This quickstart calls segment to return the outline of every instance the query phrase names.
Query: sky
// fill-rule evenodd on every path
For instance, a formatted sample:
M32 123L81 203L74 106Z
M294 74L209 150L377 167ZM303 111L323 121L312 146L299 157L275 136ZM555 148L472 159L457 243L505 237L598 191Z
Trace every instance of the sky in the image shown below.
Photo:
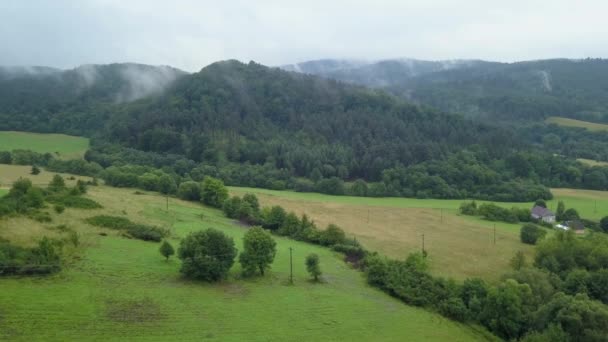
M226 59L251 60L272 66L325 58L340 58L370 60L394 58L410 58L434 60L459 59L481 59L507 62L551 58L595 58L608 57L608 1L583 0L577 1L550 0L546 1L442 0L368 0L236 1L175 0L171 1L139 0L4 0L0 2L0 65L41 65L62 68L71 68L84 64L101 64L119 62L132 62L156 65L169 65L188 71L196 71L213 62Z

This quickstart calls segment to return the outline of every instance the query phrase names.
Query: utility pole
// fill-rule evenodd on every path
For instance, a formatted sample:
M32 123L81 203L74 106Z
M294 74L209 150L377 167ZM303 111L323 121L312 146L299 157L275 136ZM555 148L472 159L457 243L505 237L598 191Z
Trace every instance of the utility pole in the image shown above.
M168 212L169 197L167 193L166 198L166 211Z
M494 233L493 236L493 242L495 246L496 244L496 225L494 222L493 233Z
M289 247L290 255L290 284L293 284L293 270L292 253L292 247Z
M423 232L422 237L422 253L423 257L426 257L425 246L425 236Z
M597 200L595 200L594 203L594 213L597 213Z

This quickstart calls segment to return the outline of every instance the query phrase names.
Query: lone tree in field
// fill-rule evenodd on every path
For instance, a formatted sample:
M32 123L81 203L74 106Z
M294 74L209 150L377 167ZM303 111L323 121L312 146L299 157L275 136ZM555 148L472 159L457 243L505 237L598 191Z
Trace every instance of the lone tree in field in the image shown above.
M306 259L305 264L306 262L306 268L309 274L313 277L314 281L318 281L318 277L322 274L319 263L319 258L317 254L312 253L307 256Z
M29 172L33 175L36 175L40 174L41 171L39 167L35 165L34 164L31 168L31 172Z
M175 254L175 251L173 247L168 241L164 240L161 246L160 247L159 251L166 259L168 262L169 257Z
M206 230L192 233L182 240L178 252L178 256L182 261L182 265L180 271L183 275L189 278L210 281L218 281L226 277L230 268L234 265L234 260L237 254L237 250L234 245L234 240L223 233L212 228Z
M265 270L270 268L276 253L276 243L270 235L270 234L260 227L253 227L247 231L243 239L243 251L239 257L239 261L242 265L243 271L246 275L251 275L256 273L256 270L259 270L260 274L264 275Z

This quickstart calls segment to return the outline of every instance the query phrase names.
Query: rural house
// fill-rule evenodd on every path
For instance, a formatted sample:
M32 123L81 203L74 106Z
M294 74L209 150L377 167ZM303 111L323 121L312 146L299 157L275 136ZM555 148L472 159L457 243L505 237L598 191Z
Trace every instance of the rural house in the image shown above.
M541 220L548 223L554 223L556 218L555 214L548 209L544 207L540 206L534 206L531 211L531 216L532 218L537 220Z

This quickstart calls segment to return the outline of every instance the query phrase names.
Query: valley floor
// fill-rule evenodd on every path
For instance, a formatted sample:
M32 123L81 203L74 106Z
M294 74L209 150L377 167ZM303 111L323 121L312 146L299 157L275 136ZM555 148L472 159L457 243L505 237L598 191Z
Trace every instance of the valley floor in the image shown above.
M192 231L214 226L235 239L237 247L241 247L244 228L224 218L221 212L192 203L170 199L169 212L165 211L165 198L154 194L136 195L133 189L119 189L100 186L90 187L88 196L102 204L104 209L86 210L68 209L62 214L52 213L53 223L40 224L24 219L5 219L0 221L0 236L17 238L20 244L34 243L42 234L61 236L54 226L65 223L81 235L81 247L70 257L68 266L59 273L48 277L16 277L0 278L0 340L33 341L72 341L94 340L165 341L169 340L192 341L289 341L315 340L386 341L469 341L494 339L479 329L456 323L424 310L408 306L366 284L362 274L346 265L338 255L324 248L277 237L277 254L269 276L255 279L240 279L240 266L235 264L227 281L216 285L185 281L179 275L179 261L174 258L166 262L158 252L159 244L128 239L113 231L93 227L83 222L85 218L103 213L128 217L135 222L149 223L171 228L173 238L169 241L177 248L180 239ZM310 283L304 267L304 256L313 252L320 256L324 282L320 284ZM289 247L293 247L294 285L288 285Z
M256 194L263 205L280 205L299 214L305 213L321 226L334 223L343 228L350 236L354 236L368 248L394 258L404 259L409 253L422 250L423 233L425 248L429 254L432 274L463 280L470 277L480 277L490 281L498 281L501 275L510 269L509 262L517 251L523 251L530 261L533 257L533 247L520 242L519 231L521 225L487 221L476 217L458 215L458 208L464 200L446 200L399 198L371 198L344 196L333 196L314 193L302 193L248 188L230 187L231 193L239 195L250 193ZM563 200L567 207L575 207L583 217L597 219L608 214L608 192L566 189L553 189L556 198L548 203L549 207L555 209L559 200ZM531 208L533 203L496 203L507 208L515 206ZM496 243L494 243L494 226L496 230Z

